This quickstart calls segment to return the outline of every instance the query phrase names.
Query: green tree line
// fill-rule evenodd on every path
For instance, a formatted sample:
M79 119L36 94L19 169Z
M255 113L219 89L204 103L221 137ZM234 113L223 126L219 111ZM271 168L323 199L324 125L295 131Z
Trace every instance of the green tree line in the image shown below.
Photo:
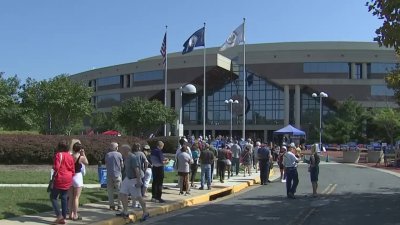
M93 94L93 88L86 85L86 84L74 81L66 74L62 74L48 80L37 81L33 79L29 78L22 84L18 76L6 77L2 71L0 74L0 126L1 130L13 131L20 130L31 131L33 130L43 134L79 134L86 128L93 129L94 132L100 133L106 130L117 129L129 135L142 136L158 132L164 123L173 123L176 117L174 110L163 106L162 102L155 100L151 101L138 98L126 99L119 107L113 107L112 112L107 113L97 111L94 106L90 101ZM84 126L83 121L88 121Z

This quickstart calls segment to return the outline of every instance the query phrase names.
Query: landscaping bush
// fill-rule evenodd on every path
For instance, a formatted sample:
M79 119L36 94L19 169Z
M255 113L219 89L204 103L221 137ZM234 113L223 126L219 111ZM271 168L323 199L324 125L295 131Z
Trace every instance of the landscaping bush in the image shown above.
M132 146L134 143L147 144L145 140L130 136L122 136L118 137L112 136L100 135L86 136L88 135L73 136L51 135L9 135L5 134L0 136L0 164L51 164L53 160L53 156L57 145L59 141L64 140L70 141L73 139L79 139L84 147L86 155L90 164L96 164L100 161L104 162L104 157L107 152L111 142L117 142L120 144L129 144Z
M149 139L147 141L151 148L152 149L156 147L158 141L162 141L164 144L164 148L163 152L166 153L168 153L175 154L178 145L179 137L175 136L171 136L167 137L157 137Z

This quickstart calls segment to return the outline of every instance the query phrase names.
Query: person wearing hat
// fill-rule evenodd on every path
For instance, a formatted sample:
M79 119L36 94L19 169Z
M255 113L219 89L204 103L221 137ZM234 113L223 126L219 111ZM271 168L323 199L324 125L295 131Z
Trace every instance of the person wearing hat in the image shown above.
M296 191L298 183L299 183L297 167L298 162L299 162L297 157L295 155L296 147L294 143L289 144L289 151L284 154L283 159L283 164L285 168L285 171L287 175L286 183L287 197L292 199L296 199L294 195Z

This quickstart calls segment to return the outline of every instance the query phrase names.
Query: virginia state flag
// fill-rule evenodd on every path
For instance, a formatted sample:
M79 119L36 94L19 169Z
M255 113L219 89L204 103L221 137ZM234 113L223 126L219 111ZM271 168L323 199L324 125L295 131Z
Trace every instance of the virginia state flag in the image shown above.
M204 26L203 28L202 28L198 30L189 37L183 45L184 49L183 48L182 54L185 54L190 52L193 51L194 48L200 46L205 46L205 38L204 36L205 30Z
M233 47L242 43L245 41L244 34L244 23L243 23L235 29L229 36L225 42L220 48L219 51L223 51L229 48Z

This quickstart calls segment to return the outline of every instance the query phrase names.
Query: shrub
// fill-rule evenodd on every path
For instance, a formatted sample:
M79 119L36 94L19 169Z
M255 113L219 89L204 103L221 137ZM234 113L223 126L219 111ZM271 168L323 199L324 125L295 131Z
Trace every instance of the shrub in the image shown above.
M168 137L157 137L149 139L147 141L151 148L152 149L156 147L157 146L157 142L160 141L164 142L164 148L163 152L166 153L168 153L175 154L178 145L179 137L175 136L170 136Z
M134 143L147 144L147 142L136 137L128 136L114 137L116 136L97 135L89 136L85 135L75 136L49 135L0 135L0 163L5 164L51 164L52 162L55 149L59 141L65 139L69 141L73 139L79 139L84 147L86 155L90 164L96 164L100 161L104 162L104 157L111 142L117 142L121 144L128 144L133 145Z

